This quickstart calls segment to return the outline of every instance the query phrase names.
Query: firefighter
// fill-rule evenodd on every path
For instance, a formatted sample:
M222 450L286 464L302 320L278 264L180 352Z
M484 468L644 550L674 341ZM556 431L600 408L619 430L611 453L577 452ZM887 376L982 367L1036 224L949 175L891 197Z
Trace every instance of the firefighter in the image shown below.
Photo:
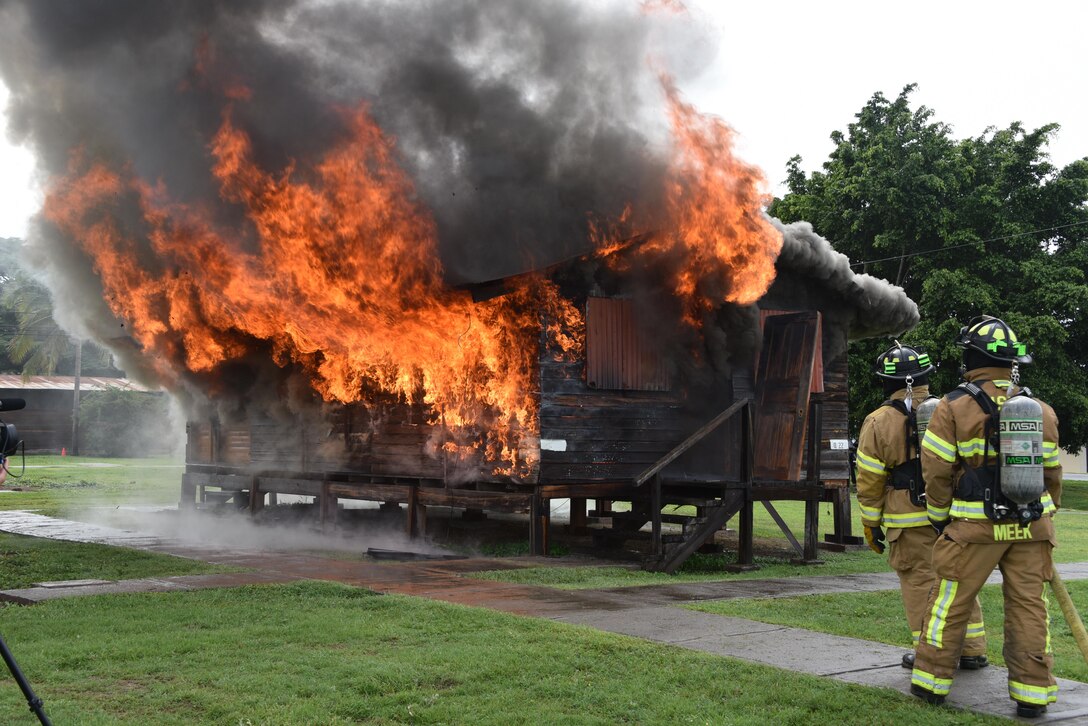
M889 563L899 577L904 608L915 648L918 643L931 589L935 579L930 560L937 533L930 525L926 514L918 448L918 433L923 422L914 418L921 404L928 412L936 400L929 395L928 377L934 368L927 353L895 341L895 345L877 357L875 372L882 380L886 401L866 417L861 427L856 456L857 499L861 510L865 538L871 549L882 555L886 528ZM981 610L976 599L971 614L959 667L965 669L978 669L987 665L985 632ZM903 668L913 668L915 656L913 650L902 657Z
M1008 689L1019 717L1038 717L1056 700L1057 685L1052 675L1053 656L1050 650L1045 584L1052 576L1055 536L1052 515L1060 504L1061 470L1058 454L1058 420L1051 406L1018 394L1019 365L1032 362L1027 350L1004 321L981 315L962 328L957 343L963 350L964 382L938 402L922 440L921 462L926 486L928 518L939 535L931 558L937 581L928 603L911 679L911 692L931 703L942 703L950 689L959 648L977 594L996 566L1003 574L1005 637L1003 652L1008 670ZM1038 431L1026 457L1009 453L1022 451L1019 431ZM1037 412L1027 419L1015 418L1011 411L1021 411L1028 404ZM1036 484L1025 498L1020 486L1034 477ZM1000 411L1011 412L1003 423Z

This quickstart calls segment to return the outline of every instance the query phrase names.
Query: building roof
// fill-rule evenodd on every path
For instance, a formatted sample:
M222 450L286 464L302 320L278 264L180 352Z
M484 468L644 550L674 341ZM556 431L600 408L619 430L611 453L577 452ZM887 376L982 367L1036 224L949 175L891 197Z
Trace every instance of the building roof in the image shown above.
M75 378L71 376L32 376L24 380L20 374L0 374L0 389L9 390L54 390L73 391ZM143 392L152 392L156 389L151 389L130 379L109 377L80 376L80 392L91 391L102 391L112 389Z

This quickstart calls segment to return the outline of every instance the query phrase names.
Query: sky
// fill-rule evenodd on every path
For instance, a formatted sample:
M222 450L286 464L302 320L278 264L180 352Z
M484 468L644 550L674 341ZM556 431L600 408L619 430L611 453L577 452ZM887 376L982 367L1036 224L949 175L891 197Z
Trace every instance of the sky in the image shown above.
M875 91L894 99L906 84L917 83L912 106L923 104L935 111L934 119L951 125L956 139L978 136L991 126L1003 128L1018 120L1029 130L1056 121L1062 128L1049 147L1052 162L1061 166L1088 155L1088 59L1084 54L1083 29L1088 27L1088 4L1075 0L1038 0L1030 5L1004 0L918 0L905 4L854 0L734 2L726 0L688 0L689 9L715 53L704 73L683 82L680 90L702 110L720 116L736 130L738 155L765 170L770 193L783 194L787 159L799 153L806 171L818 170L833 148L829 134L845 128ZM41 193L34 178L34 160L28 150L11 145L5 135L0 135L0 237L24 237L28 219L40 207ZM0 108L6 108L8 91L0 83Z

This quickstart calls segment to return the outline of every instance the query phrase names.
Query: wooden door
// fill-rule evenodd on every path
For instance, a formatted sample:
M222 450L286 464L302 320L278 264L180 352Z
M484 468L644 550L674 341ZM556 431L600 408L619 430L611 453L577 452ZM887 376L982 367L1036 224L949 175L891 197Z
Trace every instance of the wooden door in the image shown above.
M763 342L758 365L754 412L754 478L796 481L800 480L804 441L808 416L809 398L819 331L819 312L811 311L766 317L763 333Z

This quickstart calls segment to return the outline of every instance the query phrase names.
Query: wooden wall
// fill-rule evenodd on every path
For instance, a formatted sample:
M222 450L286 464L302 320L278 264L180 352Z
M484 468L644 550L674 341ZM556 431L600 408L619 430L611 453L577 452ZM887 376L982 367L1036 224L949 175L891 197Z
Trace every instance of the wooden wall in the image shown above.
M60 453L62 448L72 449L72 424L73 390L28 389L10 390L0 388L0 398L23 398L26 402L26 408L15 411L0 411L0 420L6 423L15 425L19 436L25 441L25 449L27 453Z

